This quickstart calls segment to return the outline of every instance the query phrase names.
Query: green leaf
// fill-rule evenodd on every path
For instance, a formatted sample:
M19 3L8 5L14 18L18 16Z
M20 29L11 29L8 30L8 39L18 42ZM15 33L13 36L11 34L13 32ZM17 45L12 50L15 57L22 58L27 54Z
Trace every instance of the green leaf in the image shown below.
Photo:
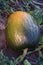
M43 44L43 37L42 35L40 42L40 44Z
M34 14L34 11L31 11L29 12L31 16L32 15Z
M14 2L14 0L9 0L12 2Z
M10 64L10 65L14 65L13 61L11 59Z
M39 60L36 64L37 65L43 65L43 60Z
M23 61L24 58L21 54L16 60L16 64L18 64L22 61Z
M25 60L24 63L24 65L31 65L29 61L27 60Z
M42 50L41 52L39 49L39 57L43 58Z
M37 20L37 23L40 24L42 23L42 18L40 16Z

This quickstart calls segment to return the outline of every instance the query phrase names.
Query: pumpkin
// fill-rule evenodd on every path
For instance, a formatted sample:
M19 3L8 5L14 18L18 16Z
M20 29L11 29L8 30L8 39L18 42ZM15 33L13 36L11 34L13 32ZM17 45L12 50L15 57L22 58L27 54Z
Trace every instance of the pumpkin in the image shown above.
M15 12L9 16L7 23L7 25L5 26L7 26L5 30L6 34L7 44L12 48L16 50L22 50L22 49L36 47L37 46L40 38L40 30L38 25L32 16L28 13L21 11L17 11Z

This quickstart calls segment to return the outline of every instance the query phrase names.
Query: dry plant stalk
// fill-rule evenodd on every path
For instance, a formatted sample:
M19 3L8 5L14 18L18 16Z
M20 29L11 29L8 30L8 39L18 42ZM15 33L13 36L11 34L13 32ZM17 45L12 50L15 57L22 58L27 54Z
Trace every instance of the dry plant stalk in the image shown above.
M40 50L43 48L43 44L41 45L33 51L28 52L27 54L30 54Z

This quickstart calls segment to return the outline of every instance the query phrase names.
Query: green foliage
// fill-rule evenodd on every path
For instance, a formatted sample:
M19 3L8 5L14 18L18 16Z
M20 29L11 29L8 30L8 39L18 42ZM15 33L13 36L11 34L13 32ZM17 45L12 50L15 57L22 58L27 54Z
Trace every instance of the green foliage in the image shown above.
M39 9L39 12L38 9L36 10L28 12L35 18L37 23L40 24L42 23L42 14Z
M23 56L21 55L17 58L15 59L13 56L12 60L9 60L8 57L7 57L4 55L2 49L0 52L0 65L16 65L20 63L22 60L24 65L31 65L31 63L26 59L23 61ZM41 51L39 53L39 57L42 57L39 59L40 60L36 62L36 65L43 65L43 61L40 59L43 58L43 55Z
M24 63L24 65L31 65L29 61L27 60L25 60Z
M11 58L14 60L9 60L8 57L7 57L4 55L2 49L0 52L0 65L17 65L18 64L24 59L22 55L21 54L18 58L14 59L16 58Z
M43 61L41 60L40 60L35 64L38 65L43 65Z
M13 13L14 11L21 10L21 11L25 11L26 8L26 11L29 11L30 9L29 9L30 7L29 7L29 4L31 0L28 1L28 0L25 2L25 1L22 1L21 6L18 0L8 0L8 2L7 2L7 0L0 0L1 3L2 3L2 8L1 9L2 10L2 8L4 9L5 12L8 12L10 14ZM9 5L9 3L10 3L12 6ZM8 2L10 2L8 3ZM13 6L15 6L13 7ZM3 13L1 12L1 13ZM12 3L12 4L11 3ZM15 5L16 4L16 5ZM15 8L16 7L16 8Z
M39 57L42 58L43 58L42 50L41 52L39 49Z
M17 64L16 60L17 61L14 57L13 60L9 60L8 57L6 57L3 53L3 51L0 51L0 65L17 65Z
M43 10L40 8L40 6L36 5L32 2L32 0L28 0L25 2L25 0L21 1L21 5L20 2L18 0L8 0L8 2L7 2L7 0L0 0L1 3L3 4L1 6L3 7L0 9L0 14L4 11L10 14L13 13L14 11L21 10L21 11L26 11L26 12L29 12L36 20L38 22L38 24L41 24L42 21ZM31 8L31 6L34 8L36 8L34 10L30 11ZM34 6L33 5L29 6L30 3L35 5ZM8 4L9 1L10 5ZM5 9L2 11L2 9ZM11 4L11 3L13 3ZM36 6L34 7L34 6ZM17 7L15 8L15 7ZM15 5L16 4L16 5Z
M43 44L43 37L42 35L40 43Z
M20 63L22 60L23 62L24 57L21 55L17 58L15 60L14 56L12 59L14 60L9 60L8 57L7 57L4 55L2 49L0 52L0 65L16 65ZM27 61L29 60L25 60L24 63L24 65L32 65Z
M2 51L0 51L0 65L9 65L10 62L9 62L8 58L4 56Z

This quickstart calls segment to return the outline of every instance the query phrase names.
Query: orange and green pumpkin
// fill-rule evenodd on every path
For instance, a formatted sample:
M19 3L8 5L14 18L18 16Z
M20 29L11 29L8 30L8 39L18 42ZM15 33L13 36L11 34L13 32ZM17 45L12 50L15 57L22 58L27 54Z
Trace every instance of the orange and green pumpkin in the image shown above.
M7 43L10 47L16 50L18 50L23 49L28 47L29 48L35 45L37 45L40 37L40 32L39 27L36 22L31 15L25 12L21 11L16 11L18 12L15 12L9 16L6 29L5 32L6 30L6 35Z

